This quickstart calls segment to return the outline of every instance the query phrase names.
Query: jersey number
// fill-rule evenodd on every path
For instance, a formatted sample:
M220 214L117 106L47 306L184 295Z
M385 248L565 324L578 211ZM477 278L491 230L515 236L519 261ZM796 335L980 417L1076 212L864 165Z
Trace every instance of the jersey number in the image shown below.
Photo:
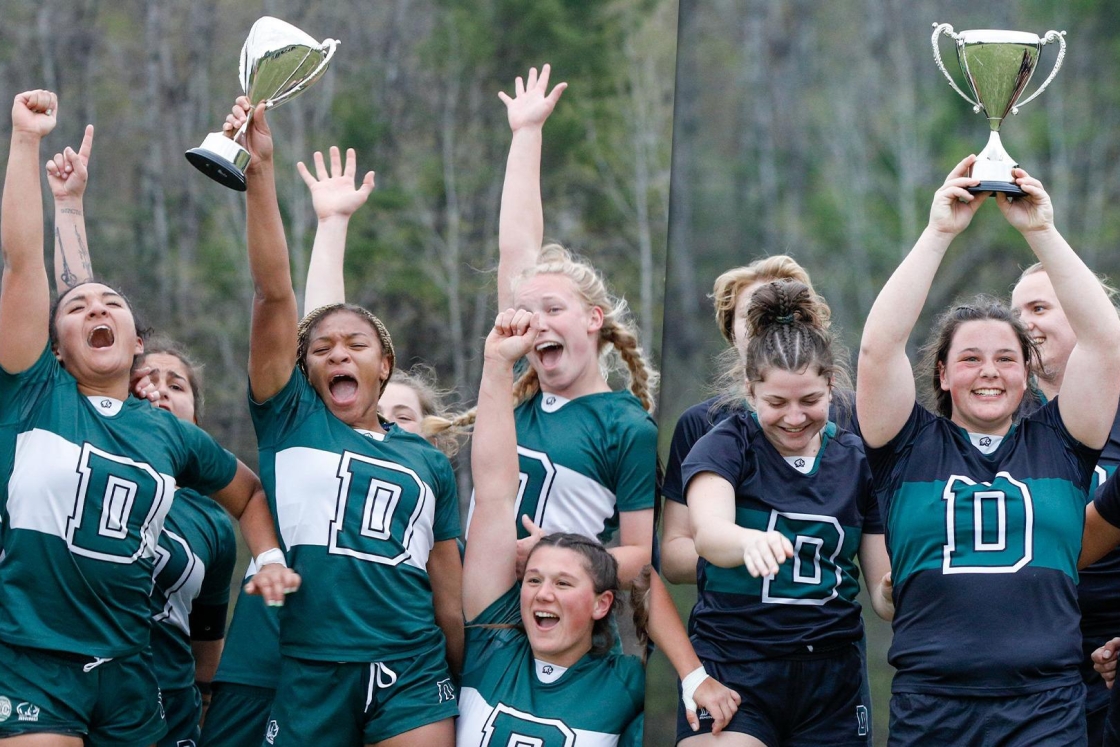
M150 465L104 452L86 443L83 447L78 467L80 480L74 508L67 525L67 541L73 553L110 562L126 564L138 559L153 540L149 535L149 528L170 496L167 483Z
M1013 573L1028 564L1033 556L1033 501L1028 487L1005 472L999 472L992 483L977 483L966 477L953 475L947 482L943 494L946 510L947 541L943 549L943 573Z
M548 497L557 471L546 453L518 447L520 478L516 510L518 539L526 538L528 534L521 522L521 516L527 513L537 526L542 526Z
M338 472L341 482L335 515L330 524L329 552L388 565L397 565L407 559L416 521L420 518L429 499L427 488L415 472L398 464L345 451Z
M483 728L484 738L481 747L569 747L575 743L575 732L560 720L539 718L519 711L500 703L491 714Z
M768 531L776 531L789 538L794 548L794 557L781 564L776 576L763 580L762 601L766 603L802 605L822 605L837 596L841 580L841 574L836 561L844 542L845 532L837 519L830 516L772 511Z

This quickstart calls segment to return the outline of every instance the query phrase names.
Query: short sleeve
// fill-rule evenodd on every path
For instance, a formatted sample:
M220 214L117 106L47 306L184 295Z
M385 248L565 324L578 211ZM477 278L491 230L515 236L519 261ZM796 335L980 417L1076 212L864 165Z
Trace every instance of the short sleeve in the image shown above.
M656 479L657 427L644 409L639 416L628 422L619 435L619 453L616 480L616 503L618 511L623 512L653 509L655 500Z
M682 474L683 463L694 445L712 426L709 413L710 401L695 405L686 410L677 421L671 440L662 493L665 498L681 504L686 504Z
M14 425L28 420L35 405L50 389L58 375L62 371L48 344L38 359L30 368L15 374L10 373L0 368L0 425Z
M748 454L751 448L743 432L744 418L754 417L745 413L726 419L696 442L682 466L683 483L686 497L689 483L699 474L705 472L713 472L726 480L733 486L740 485L750 473Z
M528 645L527 637L521 628L520 603L520 585L516 584L465 625L466 651L464 670L484 669L492 651L508 645Z
M434 457L435 463L434 468L436 484L433 486L436 502L433 530L434 541L440 541L459 538L461 534L457 486L454 472L448 459L441 453L437 452Z
M301 370L297 367L293 371L288 381L281 390L263 402L255 402L249 394L249 407L260 449L271 448L282 441L296 428L305 422L311 409L316 406L325 407Z
M1094 503L1098 512L1107 521L1114 526L1120 528L1120 483L1119 472L1114 472L1103 484L1099 489L1094 499Z
M181 431L185 453L185 462L179 466L176 476L179 486L191 488L205 495L217 492L229 485L237 472L237 460L233 454L223 448L207 433L193 424L175 419Z
M228 604L230 595L230 584L237 558L236 538L229 518L222 513L215 512L210 516L215 538L213 556L205 574L199 596L196 601L201 604L212 605L221 605Z

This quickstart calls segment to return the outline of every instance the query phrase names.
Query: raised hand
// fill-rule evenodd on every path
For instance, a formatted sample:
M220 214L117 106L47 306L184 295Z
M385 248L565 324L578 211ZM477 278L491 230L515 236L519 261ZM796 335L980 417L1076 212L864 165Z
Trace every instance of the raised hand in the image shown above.
M249 168L262 161L271 161L273 153L273 145L271 133L265 117L266 108L263 103L259 104L254 112L249 97L239 96L222 126L222 134L232 139L249 118L249 114L252 110L252 121L245 133L243 145L250 152L252 159Z
M530 533L527 537L517 540L516 574L517 580L523 578L528 557L538 542L546 535L545 531L536 525L528 515L524 514L521 518L522 526Z
M522 309L508 309L496 316L494 326L485 342L485 358L493 360L500 360L512 364L529 352L539 333L539 314Z
M297 163L297 170L309 189L316 214L320 221L333 217L348 217L364 204L374 188L374 171L367 172L361 184L355 189L356 165L356 154L353 148L347 150L345 168L342 164L338 146L330 146L330 171L327 170L322 153L317 151L313 154L316 173L314 177L303 162Z
M790 540L779 532L773 531L762 532L757 530L746 529L743 544L743 551L744 563L749 574L755 578L772 576L778 573L779 565L795 555Z
M566 82L559 83L549 93L547 90L550 73L550 65L546 63L541 69L539 76L536 68L531 68L527 80L517 77L515 83L515 97L512 98L502 91L497 95L506 104L508 120L511 130L515 132L522 128L531 127L540 128L551 114L562 93L568 87Z
M937 231L954 236L966 229L975 213L987 198L988 193L974 195L968 192L966 188L980 184L978 180L966 175L976 159L976 155L970 155L957 164L947 177L945 181L935 194L930 212L929 226Z
M95 126L88 124L85 129L83 140L77 153L69 146L61 153L56 153L54 157L46 163L47 181L55 200L82 200L88 181L88 165L91 154Z
M159 390L152 381L150 375L152 368L149 366L142 366L133 369L130 373L130 390L138 399L147 400L153 405L157 404L161 396Z
M1016 168L1011 171L1015 182L1027 193L1026 197L1011 199L1004 193L997 194L997 205L1010 224L1023 234L1052 228L1054 220L1053 210L1050 198L1039 180L1032 177L1023 169Z
M18 94L14 99L12 111L13 132L26 134L41 138L50 133L56 125L58 103L56 93L39 89Z

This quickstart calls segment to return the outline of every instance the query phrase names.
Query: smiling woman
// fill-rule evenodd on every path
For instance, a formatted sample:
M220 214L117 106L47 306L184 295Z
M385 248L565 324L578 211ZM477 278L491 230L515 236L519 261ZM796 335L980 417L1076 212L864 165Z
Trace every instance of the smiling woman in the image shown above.
M1038 355L1024 322L1000 302L984 297L951 308L937 321L918 374L929 410L919 405L906 345L949 244L966 227L989 195L968 192L980 182L968 176L974 155L959 163L933 197L928 226L880 292L865 324L860 352L857 403L868 457L888 520L896 609L889 661L896 668L891 705L891 744L972 743L1086 744L1085 691L1077 668L1082 655L1076 582L1078 565L1093 559L1081 549L1100 533L1092 503L1086 506L1097 459L1111 429L1120 392L1120 322L1101 284L1056 230L1050 198L1040 182L1018 168L1012 174L1026 195L1013 201L1001 193L994 199L1009 223L1019 230L1053 281L1053 290L1077 339L1066 364L1060 396L1023 419L1015 419ZM1031 614L1007 614L1027 600L1044 600Z

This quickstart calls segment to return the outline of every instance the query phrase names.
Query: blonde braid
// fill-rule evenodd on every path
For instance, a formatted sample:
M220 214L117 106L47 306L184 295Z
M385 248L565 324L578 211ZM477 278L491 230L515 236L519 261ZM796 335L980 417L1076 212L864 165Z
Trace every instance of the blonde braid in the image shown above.
M434 415L425 416L421 422L421 432L425 438L436 439L448 432L453 432L457 435L471 430L476 419L477 407L460 413L448 416Z
M513 389L513 396L515 407L535 396L540 390L539 378L537 372L529 365L523 374L514 382Z
M638 399L645 410L652 414L656 407L656 394L659 378L658 372L648 363L643 354L634 331L627 325L621 323L613 316L604 319L600 334L601 340L614 346L630 373L629 389Z

